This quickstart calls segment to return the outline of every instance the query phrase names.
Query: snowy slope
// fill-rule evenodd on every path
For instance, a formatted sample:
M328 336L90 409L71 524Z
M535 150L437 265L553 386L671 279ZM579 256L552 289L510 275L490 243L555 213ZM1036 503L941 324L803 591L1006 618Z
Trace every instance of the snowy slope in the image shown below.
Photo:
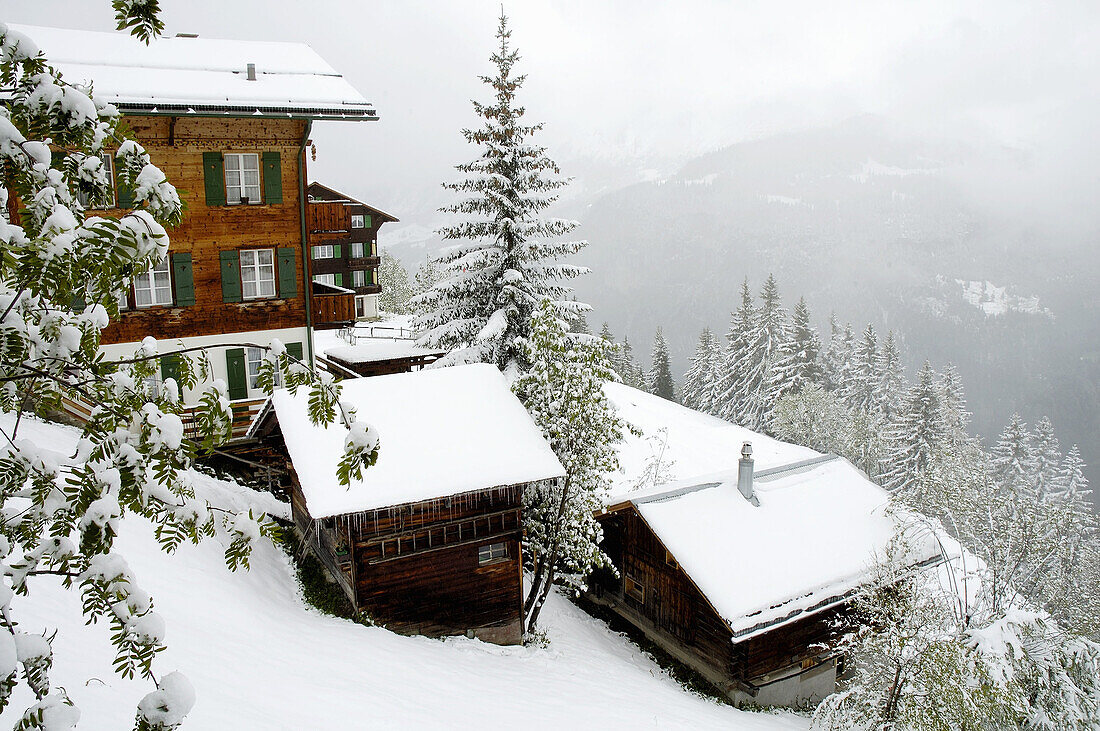
M262 547L253 555L251 572L234 574L225 569L219 545L184 546L171 558L159 551L143 518L125 518L118 544L168 624L167 648L156 664L157 673L182 670L195 686L199 700L183 728L192 730L237 729L493 728L725 728L765 731L806 729L805 718L745 713L687 694L633 646L556 595L552 597L541 619L553 642L547 649L497 647L472 640L408 638L321 615L302 604L288 560L276 547ZM28 597L15 597L13 609L26 630L57 626L55 680L66 688L83 711L83 729L130 729L137 701L150 689L146 684L126 681L113 674L105 629L83 626L78 596L42 580ZM270 499L217 480L201 478L197 488L215 504L238 506ZM72 430L33 422L26 436L63 454L72 446ZM0 716L0 726L15 724L12 709ZM27 707L24 690L13 707Z

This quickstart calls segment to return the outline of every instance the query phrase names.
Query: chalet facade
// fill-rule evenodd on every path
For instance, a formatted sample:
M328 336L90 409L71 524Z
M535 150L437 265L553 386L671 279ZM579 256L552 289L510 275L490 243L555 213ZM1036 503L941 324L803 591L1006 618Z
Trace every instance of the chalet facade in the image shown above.
M306 246L306 148L313 123L318 120L377 120L373 107L310 48L302 44L244 42L182 37L157 39L146 45L124 34L20 26L71 82L94 82L96 96L117 106L137 140L176 188L187 207L182 224L170 232L170 254L156 269L135 278L119 296L120 316L102 332L103 351L109 359L130 354L146 335L162 341L162 348L207 347L215 379L224 379L234 402L248 402L262 395L256 384L262 349L278 338L293 356L312 361L310 263ZM133 205L129 191L116 188L110 208L97 215L119 215ZM166 357L161 364L161 378L173 376L174 364ZM349 308L354 305L350 294L345 296ZM197 396L187 391L185 403Z
M377 429L381 441L378 461L347 489L336 482L336 470L343 448L345 429L341 424L320 427L309 424L305 389L292 393L278 389L273 399L275 424L266 424L284 444L290 467L292 516L297 530L356 608L389 629L407 634L464 635L504 645L522 642L522 492L528 484L564 478L563 468L495 366L479 364L342 381L342 400L358 407L360 415Z
M737 702L794 706L815 704L834 691L842 659L828 649L838 619L842 619L855 592L866 579L876 555L886 546L899 526L887 510L887 494L844 459L830 455L814 457L755 473L748 443L737 471L626 495L612 502L598 517L605 535L603 546L620 576L603 575L594 585L591 594ZM934 544L916 546L913 564L935 561L939 555Z
M314 181L308 188L308 228L313 282L328 286L314 289L315 309L318 313L317 327L337 327L351 320L377 319L379 315L378 298L382 285L379 278L380 255L377 246L378 231L384 223L399 221L395 217ZM329 311L325 298L338 293L333 287L354 292L354 310L350 312Z

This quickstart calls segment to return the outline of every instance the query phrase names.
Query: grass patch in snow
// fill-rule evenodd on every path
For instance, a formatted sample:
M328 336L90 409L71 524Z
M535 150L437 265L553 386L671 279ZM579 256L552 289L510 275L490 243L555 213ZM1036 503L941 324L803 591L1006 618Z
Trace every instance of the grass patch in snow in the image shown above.
M672 656L648 638L643 632L608 608L591 601L583 596L570 598L582 610L607 624L610 630L623 635L636 645L688 692L717 702L724 705L734 705L730 699L694 669Z
M280 521L282 529L280 546L292 560L305 602L325 614L354 621L361 624L369 626L373 624L365 614L356 612L344 592L328 575L327 571L318 559L309 551L301 551L301 540L291 524Z

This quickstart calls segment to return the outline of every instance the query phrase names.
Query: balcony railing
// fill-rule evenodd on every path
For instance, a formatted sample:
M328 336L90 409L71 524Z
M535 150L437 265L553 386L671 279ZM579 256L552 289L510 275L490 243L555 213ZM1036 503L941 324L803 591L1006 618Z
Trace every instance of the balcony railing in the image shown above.
M313 293L312 298L313 305L314 327L323 329L347 325L355 320L355 313L354 292L342 292L338 293Z
M350 217L347 206L341 202L328 202L310 201L307 207L307 226L310 234L325 233L333 233L344 234L350 230Z

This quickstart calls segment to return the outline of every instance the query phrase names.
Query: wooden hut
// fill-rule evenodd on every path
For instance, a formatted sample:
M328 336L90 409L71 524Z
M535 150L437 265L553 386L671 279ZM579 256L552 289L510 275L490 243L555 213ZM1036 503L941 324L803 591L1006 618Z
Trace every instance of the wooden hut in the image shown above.
M613 501L598 517L604 532L604 546L620 577L603 576L593 587L593 599L608 606L735 701L769 705L800 705L817 702L834 691L840 659L828 647L836 619L844 614L852 596L866 580L874 560L899 528L896 519L886 512L887 495L847 461L831 455L814 457L754 473L750 448L735 471L627 494ZM917 545L913 563L934 562L939 555L934 544Z
M496 368L478 364L342 381L342 400L357 407L359 416L373 425L381 438L379 461L347 489L336 482L336 468L344 447L344 426L315 427L308 422L305 388L296 394L278 390L273 398L274 412L290 462L292 515L297 529L358 610L397 632L437 636L463 634L503 645L522 642L521 497L528 484L564 478L564 469Z

